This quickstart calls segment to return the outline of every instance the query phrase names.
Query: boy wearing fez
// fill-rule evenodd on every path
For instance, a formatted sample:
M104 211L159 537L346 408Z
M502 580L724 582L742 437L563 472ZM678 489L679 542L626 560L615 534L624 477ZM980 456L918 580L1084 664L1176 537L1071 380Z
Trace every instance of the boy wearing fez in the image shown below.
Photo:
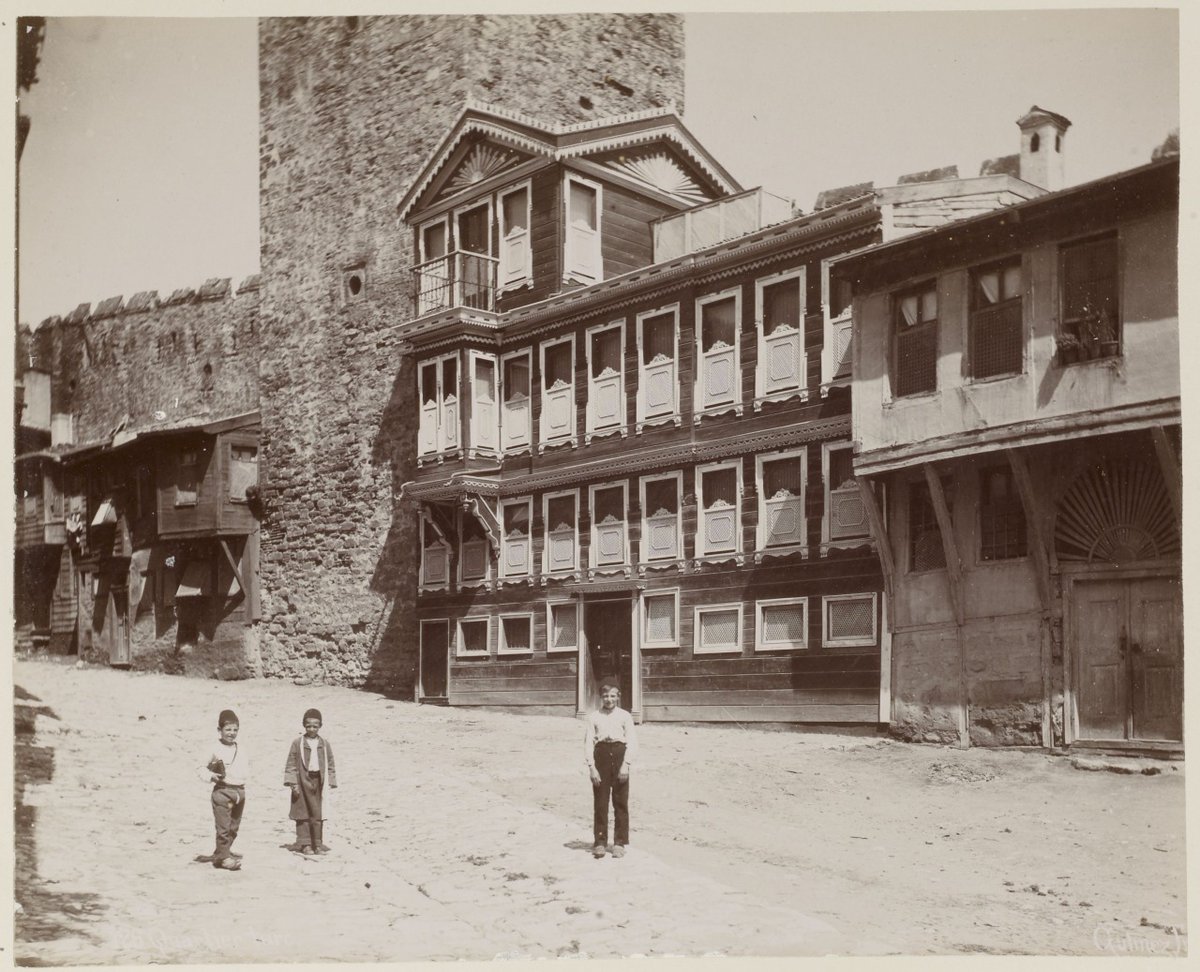
M629 712L618 707L620 692L615 682L605 681L601 686L601 709L588 714L585 738L585 758L593 787L594 819L594 837L593 856L599 859L605 856L608 834L608 813L610 793L615 815L615 844L611 849L614 858L624 857L629 838L628 802L629 772L637 747L633 718Z
M292 742L286 761L284 783L291 789L291 804L289 817L296 822L296 848L301 855L326 854L330 849L322 842L324 816L323 798L326 781L332 790L338 786L333 752L328 742L319 735L322 724L321 714L316 708L305 711L302 722L305 732Z
M202 779L212 784L211 800L216 832L216 845L212 855L197 859L211 862L216 869L240 870L242 855L230 849L237 836L245 804L245 785L249 769L247 755L238 747L239 720L233 711L226 709L221 712L218 719L219 739L204 756Z

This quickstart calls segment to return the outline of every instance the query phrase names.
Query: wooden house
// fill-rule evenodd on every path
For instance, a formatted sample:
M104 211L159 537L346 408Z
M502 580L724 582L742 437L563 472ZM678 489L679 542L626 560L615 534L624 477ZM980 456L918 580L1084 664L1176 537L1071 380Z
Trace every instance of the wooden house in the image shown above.
M416 372L417 472L403 491L417 506L421 526L419 698L426 701L574 714L592 706L600 677L617 677L625 705L644 720L877 723L889 720L889 650L883 577L851 466L849 302L829 290L829 260L907 231L1041 193L1009 174L862 190L806 216L762 190L743 191L666 110L560 128L470 106L399 205L415 236L414 316L398 327Z
M834 275L853 287L854 469L883 559L891 604L893 728L909 738L991 744L1167 749L1182 748L1180 376L1177 264L1179 164L1175 157L880 246L838 262ZM1054 116L1044 120L1043 146L1055 145Z

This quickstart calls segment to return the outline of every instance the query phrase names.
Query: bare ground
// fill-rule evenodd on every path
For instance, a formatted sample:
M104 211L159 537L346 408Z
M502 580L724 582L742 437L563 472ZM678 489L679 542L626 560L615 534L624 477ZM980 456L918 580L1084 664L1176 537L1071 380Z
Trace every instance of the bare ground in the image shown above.
M1007 954L1183 954L1186 950L1184 773L1181 763L1159 763L1153 776L1082 772L1065 758L1041 753L913 746L866 735L775 732L739 727L644 725L631 789L632 843L626 859L590 857L590 794L583 765L581 724L569 719L421 707L347 689L263 681L217 683L28 660L17 662L17 960L23 964L606 957L638 955ZM343 784L326 833L334 853L308 860L284 849L293 837L281 775L286 748L307 706L321 707ZM247 856L241 873L219 872L192 859L212 849L207 789L193 766L223 707L237 709L254 768L239 848Z

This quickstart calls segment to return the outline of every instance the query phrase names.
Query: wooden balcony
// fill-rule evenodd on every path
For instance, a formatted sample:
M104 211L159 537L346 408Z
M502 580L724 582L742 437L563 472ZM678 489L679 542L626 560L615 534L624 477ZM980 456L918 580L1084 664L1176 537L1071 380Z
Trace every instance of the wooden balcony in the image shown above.
M464 308L492 311L496 310L498 259L486 255L462 251L456 251L428 261L412 267L414 301L418 317L441 310Z

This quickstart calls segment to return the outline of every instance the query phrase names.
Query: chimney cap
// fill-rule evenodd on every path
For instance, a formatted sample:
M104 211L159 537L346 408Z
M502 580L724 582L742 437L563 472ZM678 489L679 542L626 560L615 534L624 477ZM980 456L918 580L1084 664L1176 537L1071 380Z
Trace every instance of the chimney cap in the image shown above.
M1055 125L1061 133L1071 126L1071 121L1062 115L1042 108L1034 104L1024 116L1017 120L1017 124L1022 130L1042 124L1047 121Z

